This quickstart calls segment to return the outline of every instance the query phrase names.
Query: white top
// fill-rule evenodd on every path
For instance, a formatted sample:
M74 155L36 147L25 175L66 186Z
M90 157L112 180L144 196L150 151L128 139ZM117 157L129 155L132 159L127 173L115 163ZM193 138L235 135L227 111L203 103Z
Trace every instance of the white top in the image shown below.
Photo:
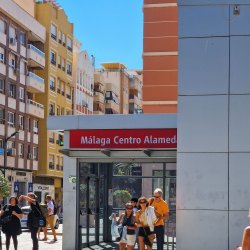
M135 206L133 209L134 217L136 215L136 211L138 211L138 210Z
M48 209L51 209L51 213L50 211L49 216L54 214L54 206L51 200L48 204L47 202Z

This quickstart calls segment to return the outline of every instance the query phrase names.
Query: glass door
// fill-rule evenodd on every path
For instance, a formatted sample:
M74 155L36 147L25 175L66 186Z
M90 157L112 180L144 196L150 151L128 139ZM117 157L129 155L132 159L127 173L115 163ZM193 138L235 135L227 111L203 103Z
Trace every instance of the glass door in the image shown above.
M81 233L81 247L88 247L95 244L99 244L99 200L98 196L99 190L99 182L97 172L98 168L97 168L96 164L92 164L80 163L80 218L79 225Z

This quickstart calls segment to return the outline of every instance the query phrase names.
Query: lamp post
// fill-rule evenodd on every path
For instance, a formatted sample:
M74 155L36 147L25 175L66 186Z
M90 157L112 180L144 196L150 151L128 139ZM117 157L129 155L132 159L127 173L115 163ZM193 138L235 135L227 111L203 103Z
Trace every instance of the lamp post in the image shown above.
M21 132L17 131L13 133L7 138L6 137L6 133L5 136L4 151L4 170L1 169L2 172L5 178L6 175L6 171L7 159L7 143L9 139L13 137L17 134ZM6 200L8 198L4 197L4 205L7 203Z

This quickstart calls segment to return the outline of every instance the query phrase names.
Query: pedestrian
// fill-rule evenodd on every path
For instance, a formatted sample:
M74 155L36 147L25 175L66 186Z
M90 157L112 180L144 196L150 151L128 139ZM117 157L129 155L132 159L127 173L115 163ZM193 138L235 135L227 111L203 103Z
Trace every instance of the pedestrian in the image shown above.
M57 209L59 215L61 212L61 201L59 199L57 203Z
M20 220L23 216L22 211L17 205L18 205L18 200L17 198L12 196L11 198L10 196L9 202L10 204L4 206L0 213L1 219L5 218L9 221L7 223L3 223L2 228L3 233L6 235L6 250L9 250L11 237L12 237L14 245L14 249L17 250L18 243L17 239L17 235L20 235L22 232L21 227ZM9 218L8 220L7 218L8 216Z
M37 197L33 192L32 194L31 192L26 195L28 196L21 195L19 198L19 202L23 199L25 199L30 206L31 210L28 215L27 225L30 229L31 234L31 238L33 242L33 250L38 250L38 239L37 237L38 227L34 227L32 224L33 218L36 217L40 217L41 215L41 210L39 204L37 200L36 201Z
M56 233L54 227L54 204L53 204L51 195L47 195L46 198L46 200L49 212L48 215L46 227L44 227L44 238L40 241L47 241L47 227L49 224L52 231L52 235L53 234L54 238L55 239L51 240L51 244L52 243L57 241Z
M136 213L136 224L139 228L139 232L138 235L140 246L140 250L145 250L145 245L147 245L147 250L152 250L152 248L153 242L155 238L154 233L154 227L162 217L162 215L156 211L153 207L149 206L149 204L148 200L144 197L140 197L138 201L138 209L139 209Z
M133 198L132 197L131 202L133 206L133 211L135 217L136 215L136 211L138 211L137 205L138 201L138 200L137 198ZM139 231L139 227L137 227L137 229L135 231L136 239L135 244L137 243L138 249L140 249L139 241L138 236ZM135 245L134 246L133 250L134 248L135 250Z
M161 189L160 188L156 188L154 192L154 197L150 198L149 201L150 206L154 207L156 211L160 213L162 216L161 220L159 220L156 224L154 228L154 231L156 235L157 245L157 250L163 250L164 238L164 220L167 220L169 211L168 204L161 198L163 193Z
M119 218L117 222L116 221L117 226L121 224L122 226L126 228L127 232L126 237L124 237L122 236L120 241L119 244L119 249L121 250L125 250L127 245L127 250L132 250L135 243L136 238L135 233L137 226L135 226L135 217L133 211L133 207L132 203L128 202L130 203L126 203L125 207L126 207L125 213L122 213ZM116 218L116 216L114 213L113 218Z

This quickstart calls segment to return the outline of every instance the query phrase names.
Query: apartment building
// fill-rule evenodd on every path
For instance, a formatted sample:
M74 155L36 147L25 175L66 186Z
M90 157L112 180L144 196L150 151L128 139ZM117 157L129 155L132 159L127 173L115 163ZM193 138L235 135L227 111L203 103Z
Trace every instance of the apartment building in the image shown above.
M144 113L177 113L177 97L178 89L177 91L178 59L178 13L177 0L144 0L143 10L144 16L143 54L143 82L144 86L143 91L143 107Z
M40 147L39 143L40 135L40 122L44 117L44 107L42 103L36 100L36 96L45 92L44 78L38 76L38 72L43 70L45 66L45 60L44 45L46 38L46 28L36 20L27 12L12 0L0 1L0 148L4 148L4 138L9 137L18 130L20 132L7 140L7 162L6 177L8 178L11 189L11 195L19 195L27 193L28 189L28 183L32 181L32 171L39 171L39 162L40 158L39 151ZM1 150L0 161L0 165L2 169L4 165L4 154ZM14 190L14 182L19 182L19 190Z
M94 72L94 89L93 108L93 114L96 115L104 115L105 113L105 105L106 87L106 82L104 82L104 78L101 73L100 69L96 69L97 72ZM118 91L117 92L118 94Z
M46 61L46 65L43 71L36 73L45 80L45 93L36 95L36 100L40 103L44 105L45 117L40 124L40 135L39 146L40 144L39 152L40 156L39 161L40 168L35 173L34 183L39 185L40 189L48 189L54 186L54 196L55 200L62 199L62 188L63 166L63 155L59 153L59 149L63 147L63 134L48 132L46 128L46 116L63 115L72 115L72 109L73 77L72 75L73 63L73 24L69 22L64 10L59 8L55 2L43 0L45 1L35 2L35 15L37 20L46 27L46 41L45 45ZM42 193L38 190L35 191Z
M74 38L73 45L74 54L73 55L73 74L74 96L73 105L72 110L74 115L93 115L93 101L94 79L94 63L95 57L94 59L93 55L91 60L86 50L81 50L82 43L78 39Z

